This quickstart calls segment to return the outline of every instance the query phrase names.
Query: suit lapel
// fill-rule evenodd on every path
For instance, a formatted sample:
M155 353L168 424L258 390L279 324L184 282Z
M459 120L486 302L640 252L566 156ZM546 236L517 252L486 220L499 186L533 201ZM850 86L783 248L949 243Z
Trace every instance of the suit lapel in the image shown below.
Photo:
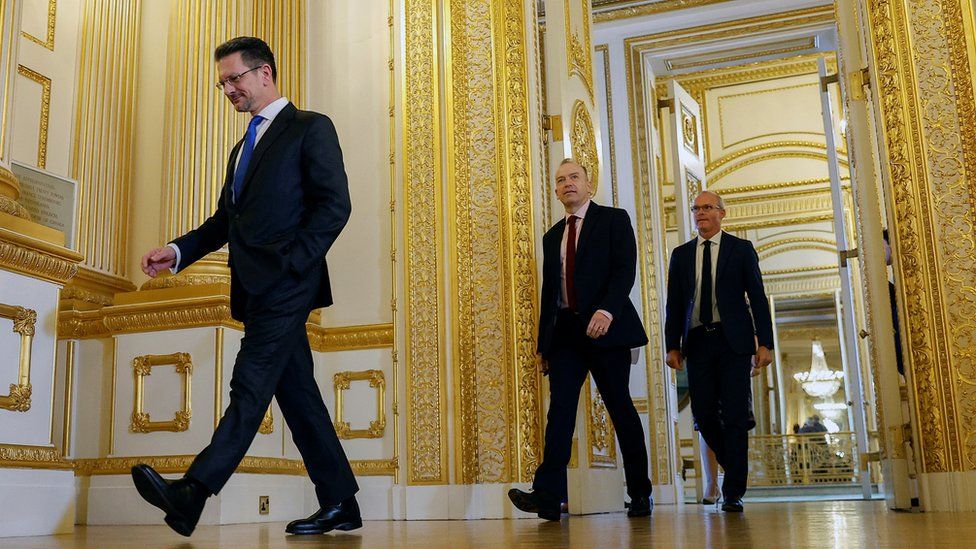
M565 230L565 218L557 223L554 227L552 235L547 245L549 249L545 251L557 260L551 263L555 265L553 274L557 279L561 277L560 271L561 269L561 253L560 249L561 245L562 235Z
M270 147L276 139L283 132L294 116L296 109L292 103L288 103L277 115L256 145L249 161L247 169L242 186L242 195L237 202L246 194L257 166L260 162L264 154Z
M602 215L602 207L591 201L586 214L576 245L576 255L577 259L585 249L585 245Z
M686 277L686 286L689 290L692 297L693 298L696 287L695 281L696 273L696 258L697 248L699 241L698 236L690 242L691 243L686 252L687 256L686 263L688 266Z
M735 246L735 241L727 233L722 235L723 242L720 243L719 250L718 263L716 273L716 284L721 277L724 270L728 263L730 257L733 252L732 248Z

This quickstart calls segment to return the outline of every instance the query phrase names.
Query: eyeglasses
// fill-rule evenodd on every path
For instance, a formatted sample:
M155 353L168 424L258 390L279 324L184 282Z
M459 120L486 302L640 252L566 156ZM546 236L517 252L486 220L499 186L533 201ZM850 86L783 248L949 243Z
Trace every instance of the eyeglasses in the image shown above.
M709 204L705 204L700 206L693 206L690 208L693 213L696 213L700 211L708 213L714 210L718 211L725 209L715 205Z
M243 76L264 66L265 65L260 65L249 70L227 78L222 81L218 81L215 85L216 88L222 90L227 83L229 83L236 87L238 83Z

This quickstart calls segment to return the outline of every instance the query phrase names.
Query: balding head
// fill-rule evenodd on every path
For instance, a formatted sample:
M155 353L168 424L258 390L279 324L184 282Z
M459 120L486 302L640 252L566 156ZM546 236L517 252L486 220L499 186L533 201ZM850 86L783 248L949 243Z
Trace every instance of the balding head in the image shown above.
M692 212L699 236L706 239L710 238L720 231L722 222L726 214L724 201L717 193L710 191L702 191L695 199L692 208Z

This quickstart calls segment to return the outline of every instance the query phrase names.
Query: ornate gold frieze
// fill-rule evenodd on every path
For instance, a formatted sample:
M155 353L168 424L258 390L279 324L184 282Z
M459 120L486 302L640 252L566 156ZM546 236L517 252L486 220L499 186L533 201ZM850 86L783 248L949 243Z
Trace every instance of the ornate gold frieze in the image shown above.
M73 468L72 463L64 459L59 450L55 447L0 444L0 468L61 469L69 470Z
M591 193L595 194L598 190L600 170L598 152L594 127L588 110L582 101L577 100L574 105L572 115L570 139L572 146L572 154L585 168L590 179Z
M0 194L0 213L6 214L27 220L31 219L29 212L21 204L9 197ZM4 171L10 172L0 166L0 174ZM4 183L2 180L0 183Z
M380 438L384 436L386 424L385 401L385 395L386 383L383 371L379 370L367 370L355 372L349 371L335 373L333 377L335 396L335 413L334 426L340 439L366 438ZM368 429L352 429L349 422L345 420L344 400L343 396L344 392L349 389L352 381L368 381L371 388L376 389L376 419L370 421Z
M435 46L439 41L436 2L432 0L405 0L403 7L405 53L403 75L403 195L410 198L404 202L405 244L405 304L407 384L407 454L410 458L407 469L409 484L438 484L448 482L448 454L446 377L441 313L444 302L442 275L438 266L443 264L440 219L443 203L439 185L442 181L440 139L441 133L438 53Z
M64 284L77 273L77 263L83 260L82 256L60 245L64 238L61 233L5 213L0 213L0 268L58 284ZM59 243L56 235L62 236Z
M166 355L147 355L135 357L132 362L135 380L134 393L134 406L131 418L130 431L137 433L146 433L158 431L183 432L189 429L190 421L192 416L191 401L191 379L193 367L189 353L175 353ZM181 374L183 382L182 388L181 409L175 412L174 419L167 421L152 421L149 414L144 410L145 390L145 378L151 375L152 368L160 366L174 366L177 373Z
M84 459L74 460L74 467L76 476L129 475L132 467L139 464L148 464L161 474L177 474L186 472L196 456L192 455L174 455L172 456L146 456ZM235 471L239 473L262 474L306 475L307 471L302 461L282 458L245 456ZM398 467L396 460L376 459L378 460L350 460L353 471L357 476L393 476Z
M310 344L313 350L321 352L329 352L393 347L393 324L385 324L336 327L324 327L318 324L310 323L306 325Z
M13 332L20 335L20 341L17 383L10 383L8 395L0 395L0 409L4 409L19 412L27 412L31 406L31 395L32 389L30 379L31 355L32 341L35 334L35 326L37 319L36 311L19 306L0 304L0 318L12 320L13 324Z
M145 290L117 295L116 305L103 308L103 322L111 334L133 333L211 326L221 326L242 330L244 326L230 317L229 286L222 284L156 290Z

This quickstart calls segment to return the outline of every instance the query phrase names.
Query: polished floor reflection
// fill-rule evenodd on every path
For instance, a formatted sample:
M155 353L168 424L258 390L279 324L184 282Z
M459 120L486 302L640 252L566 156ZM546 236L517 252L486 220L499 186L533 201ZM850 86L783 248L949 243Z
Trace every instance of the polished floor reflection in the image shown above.
M0 548L160 548L331 547L414 547L428 549L443 547L546 547L596 548L661 546L666 547L761 547L765 549L788 547L971 547L976 537L976 513L898 513L886 511L883 502L846 502L768 503L747 504L746 514L728 515L700 506L659 506L650 520L629 519L622 514L566 518L559 524L528 520L436 521L370 521L357 532L313 537L285 537L282 523L217 526L201 526L191 539L183 538L163 527L114 526L78 527L73 535L0 539Z

